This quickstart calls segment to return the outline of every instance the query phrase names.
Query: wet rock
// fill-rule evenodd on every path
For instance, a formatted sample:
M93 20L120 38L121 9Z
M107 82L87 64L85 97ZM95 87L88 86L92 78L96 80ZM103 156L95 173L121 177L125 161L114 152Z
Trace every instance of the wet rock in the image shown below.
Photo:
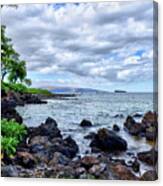
M124 118L124 115L122 114L117 114L112 117L116 118Z
M27 152L17 152L16 158L16 162L18 162L18 164L19 164L26 168L33 168L35 166L36 162L36 160L33 155Z
M118 125L114 124L113 126L113 130L117 132L121 131L120 130L120 127Z
M18 177L18 171L16 167L17 166L11 165L4 165L6 166L2 166L1 169L1 176L4 177Z
M113 174L115 177L115 179L124 180L138 180L138 177L133 174L126 166L120 164L116 164L114 165L113 165L111 169L112 169Z
M136 155L138 155L138 159L141 161L153 166L157 163L158 155L158 153L154 148L150 150L149 151L141 152Z
M88 169L94 165L99 163L99 161L96 157L92 156L86 156L81 159L81 164L84 168Z
M101 150L102 151L110 152L119 151L125 151L127 148L127 142L123 139L117 135L112 131L109 130L105 128L101 129L100 128L94 138L90 144L90 145L93 149L94 147Z
M154 112L148 111L150 112L147 112L144 116L142 120L142 124L143 124L145 128L150 127L152 126L157 128L158 124L157 119L157 114Z
M158 179L158 175L157 175L156 171L150 170L146 172L142 175L141 180L146 181L154 181Z
M93 139L95 137L96 133L92 132L91 132L87 135L83 137L86 139Z
M128 131L131 135L135 135L136 136L141 134L142 130L142 125L140 123L136 123L134 119L130 116L128 116L124 124L124 126Z
M147 140L151 141L155 141L157 137L157 131L156 127L148 127L150 128L146 128L145 132L145 136Z
M89 120L83 119L81 123L80 124L81 127L91 127L92 125L92 124Z
M133 113L133 117L136 118L141 118L143 115L139 113L135 113L134 115Z

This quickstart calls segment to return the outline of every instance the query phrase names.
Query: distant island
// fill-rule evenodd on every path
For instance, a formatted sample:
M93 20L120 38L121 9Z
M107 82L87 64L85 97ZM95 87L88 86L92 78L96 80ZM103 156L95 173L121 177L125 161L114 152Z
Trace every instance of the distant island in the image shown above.
M127 91L121 90L115 90L114 93L127 93Z

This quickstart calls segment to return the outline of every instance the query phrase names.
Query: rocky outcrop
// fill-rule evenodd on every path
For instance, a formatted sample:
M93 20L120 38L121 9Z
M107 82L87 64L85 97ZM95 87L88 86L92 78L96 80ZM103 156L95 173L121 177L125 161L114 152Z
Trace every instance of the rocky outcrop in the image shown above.
M154 141L155 141L157 137L158 131L157 114L153 112L147 112L144 116L141 122L140 123L136 122L132 116L128 116L124 124L124 126L131 135L138 136L143 136L147 139L145 140Z
M102 151L107 152L121 151L125 151L127 148L127 142L123 139L117 135L112 131L109 130L105 128L102 129L99 129L93 140L91 141L90 145L93 151L94 148L96 148Z
M23 119L22 118L16 110L15 108L16 106L15 102L11 100L3 99L1 101L1 118L5 118L9 120L14 119L16 122L21 123L23 122Z

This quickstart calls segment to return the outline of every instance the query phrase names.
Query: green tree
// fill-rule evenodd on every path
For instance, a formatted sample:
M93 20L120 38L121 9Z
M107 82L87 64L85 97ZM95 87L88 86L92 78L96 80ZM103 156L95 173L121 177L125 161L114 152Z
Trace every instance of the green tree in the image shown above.
M18 58L18 54L16 52L13 48L12 44L11 43L11 39L7 38L5 35L5 29L6 27L2 25L1 28L1 77L2 81L3 81L5 77L10 71L15 63L15 57Z
M14 49L12 44L11 43L11 39L7 37L6 38L5 31L6 27L2 25L1 28L1 80L4 81L4 77L5 79L6 75L10 83L15 83L18 81L23 82L30 86L31 84L31 80L26 78L27 74L26 69L26 62L22 60L19 59L19 55Z

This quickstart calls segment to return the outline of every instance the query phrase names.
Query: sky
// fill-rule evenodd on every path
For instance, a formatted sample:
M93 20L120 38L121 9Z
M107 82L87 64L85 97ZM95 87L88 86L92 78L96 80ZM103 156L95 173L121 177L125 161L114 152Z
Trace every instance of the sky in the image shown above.
M113 91L119 89L135 92L153 92L153 5L152 1L136 1L134 2L116 2L94 3L80 3L40 4L20 5L16 8L7 7L3 7L1 13L1 20L2 24L6 25L6 33L8 37L12 38L12 42L15 49L20 55L21 59L26 60L27 64L28 77L32 79L33 87L45 87L56 86L90 88L109 91Z

